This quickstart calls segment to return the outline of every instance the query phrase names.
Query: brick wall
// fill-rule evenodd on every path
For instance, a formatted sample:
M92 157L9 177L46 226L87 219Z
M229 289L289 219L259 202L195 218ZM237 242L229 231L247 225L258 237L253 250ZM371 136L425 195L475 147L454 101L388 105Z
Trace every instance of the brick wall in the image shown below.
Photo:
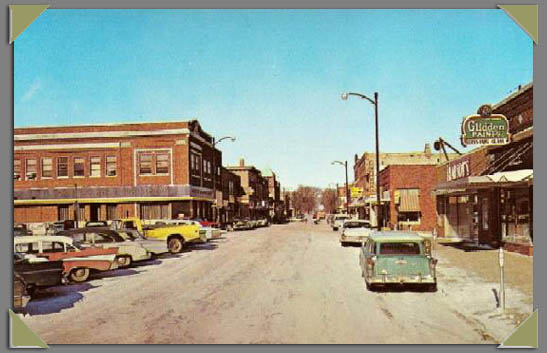
M383 190L389 190L390 194L390 204L389 208L390 216L390 227L394 227L397 221L397 210L395 202L395 189L415 188L419 189L419 198L421 214L421 222L418 228L412 230L425 231L432 231L436 223L436 205L435 198L432 192L436 184L435 165L390 165L380 173L380 185Z

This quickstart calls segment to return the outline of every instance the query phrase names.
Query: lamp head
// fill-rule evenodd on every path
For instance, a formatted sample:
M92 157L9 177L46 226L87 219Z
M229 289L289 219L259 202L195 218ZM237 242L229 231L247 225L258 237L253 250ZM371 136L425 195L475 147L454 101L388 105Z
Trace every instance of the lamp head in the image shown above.
M347 100L348 98L348 93L342 93L341 95L341 99L343 100Z

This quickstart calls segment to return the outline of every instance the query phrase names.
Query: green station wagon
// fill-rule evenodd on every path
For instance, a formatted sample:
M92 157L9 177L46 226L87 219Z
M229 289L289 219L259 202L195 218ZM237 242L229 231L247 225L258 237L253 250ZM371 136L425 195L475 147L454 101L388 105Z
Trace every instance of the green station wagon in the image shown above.
M372 290L376 287L390 284L411 285L420 285L425 287L430 291L436 291L437 286L435 265L438 261L431 256L431 242L416 234L418 233L389 231L374 231L362 245L359 258L360 265L367 289Z

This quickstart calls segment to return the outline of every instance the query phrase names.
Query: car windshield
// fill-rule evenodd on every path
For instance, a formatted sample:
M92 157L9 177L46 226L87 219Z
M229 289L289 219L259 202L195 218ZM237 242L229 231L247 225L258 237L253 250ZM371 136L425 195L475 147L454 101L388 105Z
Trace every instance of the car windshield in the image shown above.
M344 228L370 228L370 224L365 222L348 222L344 223Z
M393 243L380 243L379 254L384 255L420 255L420 248L419 243L415 242L395 242Z
M335 219L337 220L341 220L348 219L351 217L347 216L336 216Z

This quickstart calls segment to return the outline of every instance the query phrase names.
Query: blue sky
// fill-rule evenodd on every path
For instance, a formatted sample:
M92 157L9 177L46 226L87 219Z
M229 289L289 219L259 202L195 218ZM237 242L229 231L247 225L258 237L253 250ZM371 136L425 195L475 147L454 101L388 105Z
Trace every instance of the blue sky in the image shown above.
M380 149L386 153L421 150L440 136L459 148L460 118L474 112L482 103L496 103L522 84L533 79L533 49L531 39L501 10L59 10L49 9L14 41L14 127L29 126L169 120L197 118L205 130L217 137L235 135L236 142L223 141L220 146L225 164L234 164L242 157L259 168L271 167L277 174L283 186L294 187L300 184L324 187L344 180L343 167L330 165L332 160L348 160L353 166L353 155L374 150L374 106L353 96L345 102L339 98L343 91L359 92L371 96L379 91Z

